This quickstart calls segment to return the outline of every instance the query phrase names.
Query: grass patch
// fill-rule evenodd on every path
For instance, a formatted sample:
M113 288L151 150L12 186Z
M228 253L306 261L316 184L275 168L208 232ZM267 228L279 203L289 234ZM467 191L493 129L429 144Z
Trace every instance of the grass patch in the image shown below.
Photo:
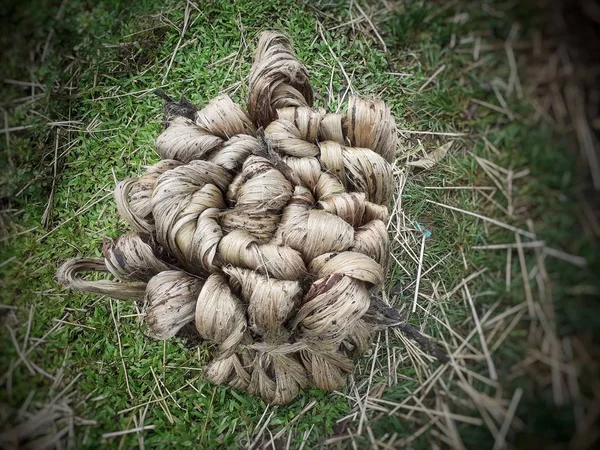
M3 84L7 128L29 127L4 133L0 162L5 168L1 182L0 317L4 325L0 345L2 428L8 428L28 417L18 409L36 411L67 387L61 399L74 412L57 421L57 434L71 423L79 426L64 435L76 448L97 448L105 433L152 425L155 429L109 439L113 446L246 447L255 440L263 425L274 434L289 427L292 447L315 447L329 437L353 434L356 445L365 446L372 440L406 442L418 448L430 446L430 442L487 447L495 438L470 398L448 379L432 388L422 407L437 411L442 401L454 414L473 418L467 422L443 418L434 424L423 411L382 414L369 408L365 415L371 431L360 425L361 411L353 395L369 396L378 385L386 402L414 404L415 392L440 365L415 361L419 354L391 332L383 333L374 353L360 364L344 395L308 391L286 407L268 408L259 400L226 387L213 387L203 380L200 370L210 351L206 346L189 349L183 341L154 342L141 336L138 311L130 304L62 291L52 279L59 262L76 255L100 255L102 236L118 236L125 228L110 197L115 181L141 172L143 167L159 160L152 146L161 126L160 100L147 93L157 87L201 105L222 91L245 104L246 82L256 35L267 27L289 33L300 57L310 70L318 104L336 110L350 92L382 97L394 110L403 139L403 155L397 167L454 139L451 152L431 171L410 170L401 198L405 224L397 228L395 260L389 285L396 287L395 305L409 310L413 301L420 240L414 221L432 231L422 262L423 271L431 270L420 284L418 303L425 308L408 320L455 349L474 328L470 307L461 289L448 296L462 279L484 268L485 272L468 284L479 317L494 316L524 303L524 282L517 252L512 252L507 290L506 251L477 250L473 246L515 242L515 234L429 202L433 201L493 217L527 230L526 219L533 221L537 235L548 247L587 258L585 270L556 259L545 257L558 338L585 344L599 324L590 295L599 289L591 275L600 271L597 244L579 227L577 198L584 186L569 140L533 120L533 100L527 94L506 96L511 118L480 103L498 104L492 82L511 77L503 45L517 20L521 24L519 39L527 42L537 29L529 8L495 5L496 14L463 2L441 7L434 2L414 3L388 11L381 6L362 6L385 40L389 52L383 52L374 31L358 10L344 3L313 6L289 1L188 3L171 2L125 2L106 0L24 8L15 4L4 7L15 20L13 33L18 44L10 49L2 78L23 82ZM579 403L568 395L570 379L561 373L565 402L557 407L548 365L538 360L525 364L533 346L530 324L525 315L492 354L501 385L488 383L489 367L481 356L481 341L476 333L467 343L462 374L476 392L499 397L503 413L490 419L499 430L516 388L524 390L508 440L523 446L542 435L545 443L568 442L573 432ZM513 179L510 203L474 157L482 158L523 176ZM525 260L536 302L540 302L539 263L534 252L527 251ZM483 326L491 347L514 316ZM582 398L589 396L587 381L597 370L589 366L581 377ZM480 65L473 57L476 39L481 39ZM277 442L284 447L288 435L286 430ZM321 25L329 46L320 38ZM424 420L433 423L420 432ZM264 430L260 442L271 439ZM460 437L451 438L453 426ZM352 445L348 437L339 445Z

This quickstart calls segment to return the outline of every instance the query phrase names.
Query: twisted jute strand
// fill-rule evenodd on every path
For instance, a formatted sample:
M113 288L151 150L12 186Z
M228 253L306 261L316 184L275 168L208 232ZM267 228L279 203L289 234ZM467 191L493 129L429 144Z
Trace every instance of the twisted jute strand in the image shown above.
M298 61L287 36L265 31L260 37L249 79L249 99L246 111L222 94L200 110L185 100L177 103L164 94L167 129L156 139L156 149L162 160L149 168L139 177L122 180L114 190L119 213L133 230L115 240L104 241L104 258L78 258L65 262L57 272L57 280L73 289L142 303L149 335L157 339L170 339L192 322L201 338L215 344L214 358L204 369L205 376L214 383L244 389L271 404L286 404L308 385L331 391L343 386L356 358L369 349L376 329L399 319L387 313L375 294L384 282L390 248L386 226L393 185L391 162L397 147L396 125L388 107L381 101L351 97L345 115L312 108L313 96L306 68ZM115 279L91 281L79 277L81 272L109 272Z

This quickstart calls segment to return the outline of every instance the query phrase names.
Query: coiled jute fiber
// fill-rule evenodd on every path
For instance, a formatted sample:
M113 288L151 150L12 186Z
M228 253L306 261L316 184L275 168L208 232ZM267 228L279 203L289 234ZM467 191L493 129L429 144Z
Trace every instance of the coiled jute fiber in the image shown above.
M371 347L374 332L381 323L373 295L382 287L388 263L389 243L386 224L393 187L391 163L397 148L396 125L388 107L381 101L351 97L345 115L312 108L313 96L307 70L296 58L288 38L268 31L261 35L250 75L247 111L222 94L200 110L186 102L166 102L167 129L156 139L156 149L162 159L142 175L119 182L114 194L119 213L133 229L118 239L104 242L104 258L76 258L59 267L57 280L74 289L143 303L149 335L157 339L169 339L192 322L201 338L215 343L214 359L205 367L205 376L214 383L244 389L274 405L290 402L301 389L310 385L326 390L341 388L353 366L352 361ZM115 280L88 281L78 276L79 272L110 272Z

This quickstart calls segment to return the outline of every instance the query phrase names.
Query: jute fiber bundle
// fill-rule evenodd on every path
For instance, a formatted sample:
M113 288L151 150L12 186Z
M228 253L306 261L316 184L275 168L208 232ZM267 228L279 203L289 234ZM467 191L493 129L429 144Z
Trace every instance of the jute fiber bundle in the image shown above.
M215 384L225 383L257 395L272 405L290 402L301 389L310 385L327 390L341 388L353 366L353 360L369 349L382 315L372 300L384 281L390 251L386 224L393 187L391 163L397 148L396 124L384 102L351 97L345 115L312 108L313 94L306 69L296 58L287 36L266 31L261 35L250 76L247 112L223 94L200 110L186 102L166 102L167 128L156 140L156 149L162 159L139 177L120 181L114 193L119 212L133 231L104 245L104 258L81 258L68 261L57 272L58 281L74 289L143 303L149 335L157 339L169 339L192 322L201 338L215 344L214 359L205 368L205 376ZM84 271L110 272L114 280L88 281L77 276Z

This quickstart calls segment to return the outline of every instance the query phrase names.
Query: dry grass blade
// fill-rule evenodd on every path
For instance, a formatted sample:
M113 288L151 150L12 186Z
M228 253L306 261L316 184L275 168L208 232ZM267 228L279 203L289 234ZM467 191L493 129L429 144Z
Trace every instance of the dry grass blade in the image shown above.
M454 207L430 200L425 200L429 203L439 206L455 211L475 217L493 224L530 238L535 239L535 234L522 229L518 228L495 219L484 216L480 214L468 211L455 207Z
M419 257L419 262L417 272L416 280L415 293L413 301L412 312L416 312L418 295L419 295L419 288L421 277L421 272L422 268L425 244L427 237L425 233L423 233L420 250Z
M469 290L465 284L464 288L471 310L476 328L480 338L482 349L484 353L488 366L489 373L492 380L497 381L498 377L495 366L492 360L482 328L475 308L474 303Z
M134 397L129 384L129 379L127 371L127 367L123 356L122 347L119 329L115 314L114 312L112 299L110 299L109 302L111 314L115 327L119 352L124 373L124 376L126 383L127 390L131 398L135 398Z
M566 97L568 101L568 106L575 128L578 141L580 146L585 153L593 183L596 190L600 190L600 160L598 157L598 143L587 120L587 115L585 109L584 93L581 88L571 84L566 87Z
M168 65L162 80L163 85L167 78L179 48L186 32L189 24L190 16L190 2L186 0L186 5L184 13L183 24L180 35L179 39L172 54Z
M452 146L454 141L450 141L437 149L427 154L428 155L424 158L413 161L410 161L406 163L407 166L414 167L426 170L434 167L445 158L446 155Z
M112 439L110 438L120 437L128 434L137 433L148 430L152 430L156 427L153 425L146 425L148 426L144 426L120 431L105 433L101 436L105 439Z
M339 59L329 44L323 32L322 26L323 25L319 24L319 32L322 39L325 43L331 55L338 65L348 84L348 88L349 88L352 94L356 94L351 80Z
M524 390L517 388L514 394L510 404L509 409L496 439L493 449L497 450L505 448L505 438L515 414L518 405Z
M363 16L370 26L373 32L374 33L381 44L384 52L387 52L387 47L385 42L382 38L374 24L369 16L368 16L360 5L360 4L356 2L357 3L353 3L360 13Z
M418 92L421 92L434 81L437 76L439 75L446 69L446 65L442 64L423 84L419 89Z
M526 301L527 301L529 315L533 318L536 316L535 311L532 292L528 274L527 267L523 250L522 245L521 238L519 234L515 234L516 242L521 270L523 283L524 285Z

